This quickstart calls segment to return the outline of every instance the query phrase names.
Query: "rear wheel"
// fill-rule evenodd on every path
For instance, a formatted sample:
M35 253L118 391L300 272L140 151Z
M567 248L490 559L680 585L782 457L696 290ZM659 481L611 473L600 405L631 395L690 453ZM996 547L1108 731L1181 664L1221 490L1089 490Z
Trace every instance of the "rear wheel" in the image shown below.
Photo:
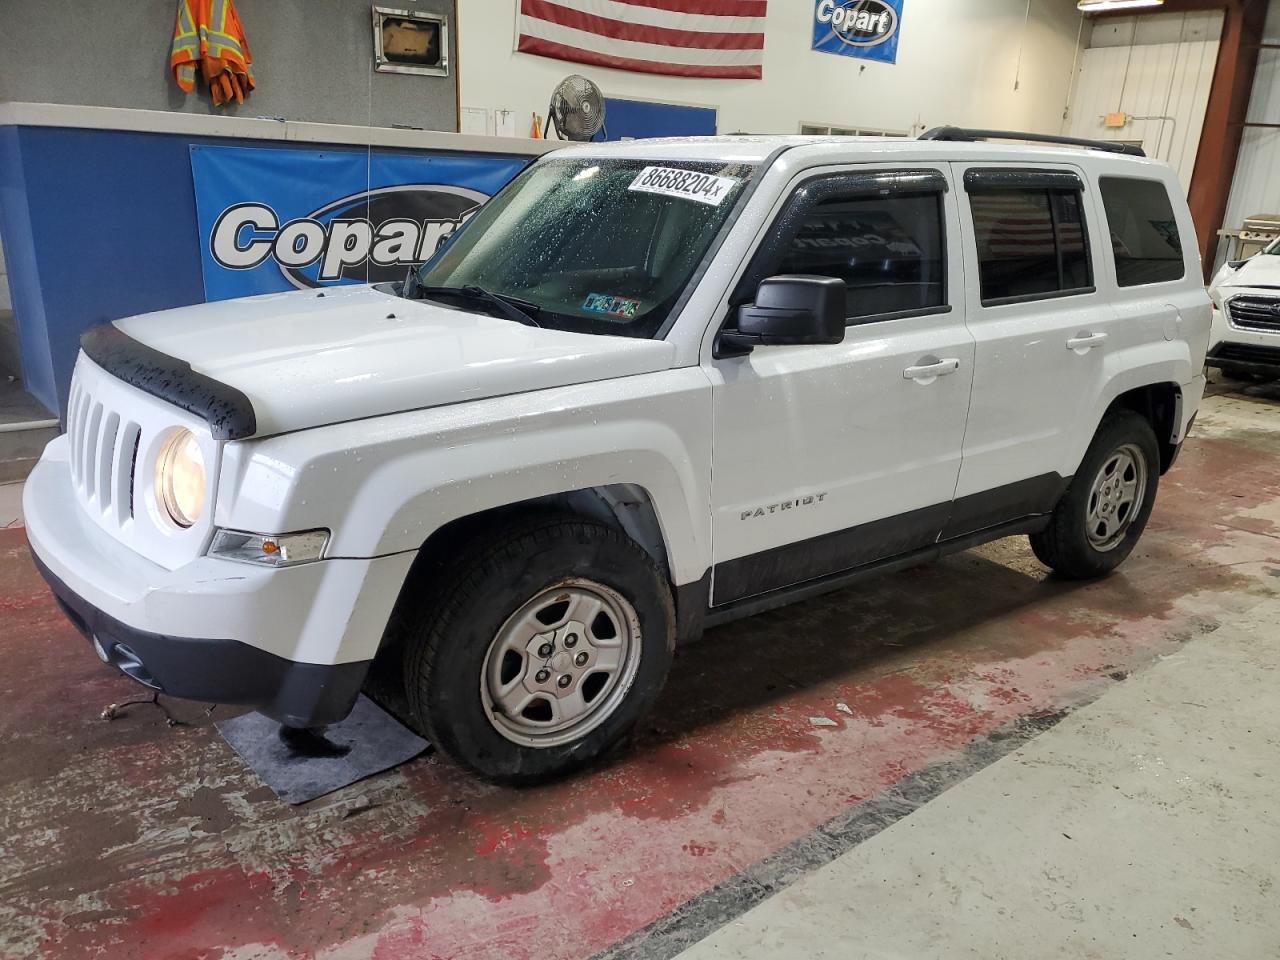
M1109 414L1102 423L1077 472L1054 511L1045 530L1031 536L1031 545L1037 558L1062 576L1080 580L1101 576L1116 568L1134 548L1148 521L1157 491L1160 461L1157 441L1149 422L1134 411L1122 410Z
M574 518L546 517L474 542L431 590L407 636L405 678L411 710L425 736L452 759L491 780L513 784L530 783L567 773L592 761L621 741L658 696L670 663L674 641L674 614L666 579L643 549L610 526Z

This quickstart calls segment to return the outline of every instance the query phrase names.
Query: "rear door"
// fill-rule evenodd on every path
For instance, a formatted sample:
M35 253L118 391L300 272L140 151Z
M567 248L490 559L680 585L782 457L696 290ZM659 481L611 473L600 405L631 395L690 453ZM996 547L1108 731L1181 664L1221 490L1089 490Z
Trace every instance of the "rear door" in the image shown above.
M1072 165L953 164L955 179L962 185L961 222L966 235L967 322L976 344L973 389L955 506L942 536L945 540L1052 509L1081 456L1076 435L1092 417L1096 399L1103 385L1105 359L1115 333L1116 312L1095 281L1101 272L1098 247L1106 243L1106 232L1098 226L1095 205L1082 171Z
M714 389L713 503L714 606L735 602L933 544L948 515L958 473L972 371L973 341L964 324L964 295L955 194L944 166L861 167L802 178L789 190L732 297L731 307L751 301L760 279L790 273L840 277L846 282L848 324L843 344L758 347L747 355L715 357L704 365Z

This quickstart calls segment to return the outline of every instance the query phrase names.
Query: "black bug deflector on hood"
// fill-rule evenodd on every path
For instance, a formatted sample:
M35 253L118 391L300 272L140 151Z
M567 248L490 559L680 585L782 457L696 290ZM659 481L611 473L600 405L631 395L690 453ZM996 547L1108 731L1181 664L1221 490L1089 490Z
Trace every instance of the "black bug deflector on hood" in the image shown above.
M207 421L215 438L228 441L248 438L257 432L257 419L250 399L239 390L193 370L188 362L165 354L129 336L111 322L94 328L82 335L81 347L87 358L118 379Z

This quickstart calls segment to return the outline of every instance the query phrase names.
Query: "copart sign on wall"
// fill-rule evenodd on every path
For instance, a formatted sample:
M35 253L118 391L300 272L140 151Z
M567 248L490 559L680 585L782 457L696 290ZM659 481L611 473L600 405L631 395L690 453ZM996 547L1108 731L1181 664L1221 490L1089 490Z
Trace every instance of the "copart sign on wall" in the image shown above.
M815 0L812 49L819 51L889 63L895 63L905 0Z
M374 154L358 151L191 146L191 160L201 244L205 298L211 300L350 282L378 282L403 279L409 266L425 261L486 200L529 162L524 158L484 155Z

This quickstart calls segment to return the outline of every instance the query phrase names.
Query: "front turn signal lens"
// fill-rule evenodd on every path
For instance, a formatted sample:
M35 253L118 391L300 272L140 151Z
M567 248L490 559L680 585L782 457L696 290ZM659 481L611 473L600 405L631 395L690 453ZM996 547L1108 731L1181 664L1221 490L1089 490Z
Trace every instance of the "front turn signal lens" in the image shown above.
M232 530L218 529L209 550L209 555L236 561L274 567L281 567L310 562L322 559L330 534L328 530L321 529L276 535L257 534Z

